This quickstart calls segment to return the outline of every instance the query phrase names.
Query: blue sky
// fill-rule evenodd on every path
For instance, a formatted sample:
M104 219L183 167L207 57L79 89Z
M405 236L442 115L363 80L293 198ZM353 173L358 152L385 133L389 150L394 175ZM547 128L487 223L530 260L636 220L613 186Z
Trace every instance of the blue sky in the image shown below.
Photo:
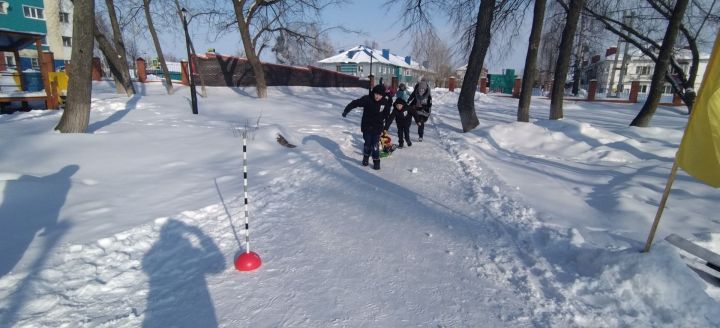
M330 33L331 41L336 50L347 49L362 44L366 40L375 41L379 44L379 48L388 48L394 53L402 56L410 55L411 47L408 43L410 36L408 32L400 34L403 24L401 15L402 11L399 4L389 7L383 6L385 0L377 0L365 1L356 0L339 7L329 7L321 14L325 27L342 25L348 29L361 32L359 34L334 31ZM485 59L491 72L499 72L504 68L513 68L517 70L523 68L531 17L525 23L519 37L510 38L495 34L493 41L494 46L510 44L508 54L498 54L490 53ZM202 52L209 48L215 48L217 52L230 55L237 54L242 47L238 33L233 33L222 37L215 41L208 40L207 28L202 26L202 22L198 21L191 24L191 33L198 52ZM456 41L453 36L452 28L443 14L439 13L434 16L434 23L440 35L452 45ZM182 35L163 36L174 40L162 41L170 45L166 51L174 54L178 57L186 58ZM262 59L266 61L273 61L275 56L268 50L264 50ZM458 66L464 65L464 61L458 58Z

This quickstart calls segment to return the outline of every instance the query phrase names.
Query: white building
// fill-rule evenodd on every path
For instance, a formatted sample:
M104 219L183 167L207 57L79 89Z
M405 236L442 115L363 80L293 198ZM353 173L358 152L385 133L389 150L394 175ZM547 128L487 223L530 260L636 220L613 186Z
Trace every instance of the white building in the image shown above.
M372 72L377 82L381 78L389 84L392 77L397 77L400 84L401 83L413 84L422 78L434 73L418 62L412 60L411 56L402 57L391 53L389 49L378 50L360 45L351 49L341 52L334 56L318 61L318 66L322 68L347 74L357 76L361 78L367 78Z
M632 80L640 82L640 95L646 95L649 91L651 81L655 66L655 62L646 56L641 54L637 49L628 52L629 57L626 64L626 68L624 72L621 71L623 59L623 55L616 53L615 48L610 48L601 60L598 55L591 59L591 63L585 67L583 76L582 85L587 86L589 80L596 79L598 82L598 94L610 92L615 92L619 84L622 84L622 89L618 90L625 95L629 94ZM700 87L710 56L709 54L701 54L694 89L697 91ZM691 63L691 52L684 50L675 56L684 73L687 74ZM663 94L670 97L673 93L670 84L666 82L664 86ZM613 78L611 71L615 64L616 70ZM621 74L623 77L622 81L620 81ZM617 61L614 60L617 55ZM614 82L610 85L611 80Z
M59 66L61 60L65 64L70 60L72 48L72 31L73 5L71 0L43 0L45 8L45 19L47 28L46 43L49 47L51 52L53 52L56 63L56 67Z
M36 32L45 34L42 45L43 51L49 51L53 53L56 69L64 67L70 59L72 47L72 19L73 5L71 0L42 0L42 7L35 3L28 2L31 6L20 1L23 9L30 8L33 10L23 10L22 14L28 19L35 21L40 21L45 25ZM15 63L15 59L12 53L0 53L3 57L3 62L11 67L18 65L23 69L39 69L39 62L37 58L38 54L34 44L27 48L19 51L21 63ZM22 25L18 29L23 30Z

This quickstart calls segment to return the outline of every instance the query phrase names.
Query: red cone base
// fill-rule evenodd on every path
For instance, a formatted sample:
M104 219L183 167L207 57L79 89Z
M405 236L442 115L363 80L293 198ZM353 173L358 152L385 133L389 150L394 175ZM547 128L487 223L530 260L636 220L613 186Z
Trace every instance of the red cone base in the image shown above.
M237 257L234 263L235 267L238 271L253 271L261 266L261 259L259 255L254 252L244 252L239 256Z

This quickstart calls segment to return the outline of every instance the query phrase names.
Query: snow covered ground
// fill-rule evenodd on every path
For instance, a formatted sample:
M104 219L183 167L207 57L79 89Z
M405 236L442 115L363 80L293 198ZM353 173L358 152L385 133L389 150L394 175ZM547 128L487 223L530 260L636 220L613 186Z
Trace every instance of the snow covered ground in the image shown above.
M200 116L190 114L187 87L168 97L159 84L142 85L142 95L128 98L113 94L111 85L95 84L89 134L64 135L52 131L60 112L38 111L0 116L0 327L705 327L720 327L720 289L688 268L673 247L661 239L674 232L719 252L720 243L720 193L681 172L675 184L652 253L640 255L687 118L680 109L660 108L649 129L626 127L641 105L566 103L565 121L547 121L549 102L540 98L533 100L531 123L515 123L516 99L478 94L476 100L481 126L462 134L456 109L457 93L433 90L433 111L424 139L382 161L379 173L359 165L361 142L358 109L344 119L339 116L346 103L366 92L358 89L271 88L269 100L255 99L253 89L208 88L209 98L200 98ZM249 166L251 246L265 261L259 270L243 274L233 269L233 258L243 250L242 141L235 128L249 127ZM275 139L280 133L297 148L281 147Z

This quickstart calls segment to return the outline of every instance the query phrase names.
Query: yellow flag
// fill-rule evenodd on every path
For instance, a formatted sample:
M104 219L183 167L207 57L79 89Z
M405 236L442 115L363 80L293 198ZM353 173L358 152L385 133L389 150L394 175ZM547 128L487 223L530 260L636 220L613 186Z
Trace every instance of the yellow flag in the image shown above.
M692 113L677 154L678 165L689 174L713 187L720 188L720 34L718 34L696 101L693 107Z

